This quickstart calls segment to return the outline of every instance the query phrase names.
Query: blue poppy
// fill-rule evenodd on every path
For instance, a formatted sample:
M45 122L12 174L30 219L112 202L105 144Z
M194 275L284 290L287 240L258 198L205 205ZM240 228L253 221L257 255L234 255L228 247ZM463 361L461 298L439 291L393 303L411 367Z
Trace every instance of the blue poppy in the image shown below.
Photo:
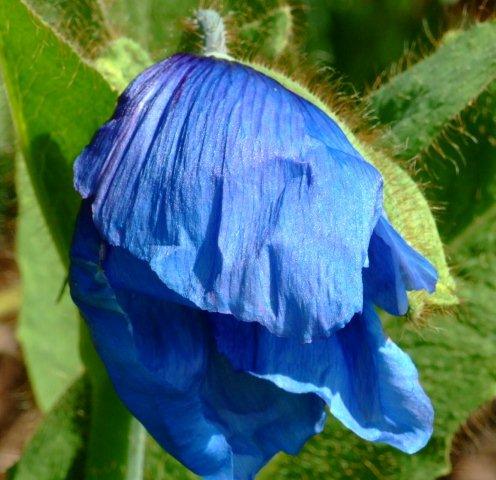
M75 186L84 199L75 232L71 256L71 293L87 320L95 345L121 398L159 443L191 470L209 479L249 480L278 450L296 454L307 439L322 430L327 407L336 418L366 440L385 442L411 454L424 446L432 433L433 412L411 359L384 335L375 305L396 316L407 313L407 290L435 290L437 271L394 230L383 211L381 174L360 155L337 124L321 109L257 70L231 60L180 54L158 63L140 75L122 95L113 118L100 129L75 163Z

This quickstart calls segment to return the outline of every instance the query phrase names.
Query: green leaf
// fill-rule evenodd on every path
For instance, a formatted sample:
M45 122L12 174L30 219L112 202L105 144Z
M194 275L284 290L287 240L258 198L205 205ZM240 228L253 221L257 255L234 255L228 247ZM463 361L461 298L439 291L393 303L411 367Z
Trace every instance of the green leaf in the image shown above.
M437 51L410 69L395 77L381 88L370 95L371 104L382 122L390 125L391 131L384 141L408 145L405 151L399 148L399 156L418 156L416 179L427 186L426 193L432 204L440 207L436 215L443 240L449 242L459 235L464 235L464 231L472 221L496 201L496 67L496 21L476 25L466 31L450 31L444 37Z
M431 155L430 161L426 164L426 168L419 171L418 177L428 184L434 184L435 188L428 188L429 195L435 203L442 206L437 214L438 224L445 240L453 251L452 243L471 234L473 222L480 216L484 216L487 209L492 208L496 202L496 80L459 118L457 129L439 141L439 149L444 153L444 158ZM480 228L480 220L477 220L476 228Z
M383 141L397 144L400 157L418 156L415 179L427 185L426 193L433 204L441 207L437 213L438 225L444 241L452 241L455 236L462 235L467 226L496 200L496 82L496 21L476 25L466 31L450 31L444 37L437 51L410 69L397 76L370 96L371 103L382 123L389 124L392 130ZM403 151L400 145L408 145Z
M88 386L85 377L80 377L71 387L45 418L40 428L25 449L24 455L15 467L8 474L8 480L80 480L80 466L84 452L84 447L89 425L89 401Z
M67 273L50 236L48 229L36 199L23 160L17 161L17 187L19 207L17 229L17 255L22 281L22 303L18 323L18 335L37 404L43 412L48 411L82 371L82 365L78 349L79 335L79 316L65 285Z
M25 0L25 4L31 9L77 50L83 55L89 58L95 57L110 39L111 33L100 0Z
M72 162L83 147L87 144L99 125L109 117L115 104L116 96L98 72L82 61L77 54L44 24L20 0L5 0L0 3L0 67L6 88L13 118L20 144L37 197L61 255L66 260L79 200L72 187Z
M369 99L372 107L382 124L391 126L385 140L388 144L392 143L401 147L400 155L406 158L414 157L434 145L446 126L482 94L496 78L496 22L490 22L478 24L466 31L456 31L445 37L439 48L431 55L392 79L378 90L372 92Z
M144 480L194 480L199 478L162 449L151 437L147 437L147 441L146 456L144 476Z
M244 53L256 54L268 60L273 60L283 54L290 44L293 34L294 29L292 12L290 5L281 5L271 10L251 21L241 26L235 40L241 44Z
M12 154L14 147L14 134L11 120L9 110L6 94L4 86L0 83L0 153L2 156L8 153Z

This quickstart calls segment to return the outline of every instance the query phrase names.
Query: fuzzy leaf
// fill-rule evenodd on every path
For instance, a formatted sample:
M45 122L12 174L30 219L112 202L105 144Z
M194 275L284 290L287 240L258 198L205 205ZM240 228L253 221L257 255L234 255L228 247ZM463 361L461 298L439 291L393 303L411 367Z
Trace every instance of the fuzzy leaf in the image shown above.
M66 41L70 43L83 55L89 58L94 57L107 42L111 34L105 17L105 13L101 7L101 2L97 0L25 0L25 4L63 37Z
M443 241L452 241L454 237L461 235L471 222L496 201L496 58L496 21L486 23L478 24L465 31L450 31L444 37L437 51L405 72L395 77L370 96L370 101L381 122L390 126L391 130L383 141L395 143L400 155L406 158L414 156L420 157L417 166L416 180L428 185L427 195L433 204L441 206L437 219Z
M255 53L268 60L272 60L280 56L286 49L289 45L293 34L293 19L290 5L281 5L267 12L260 17L241 26L235 41L240 42L245 52Z
M60 0L24 0L25 4L37 15L41 18L77 50L83 55L88 58L94 57L107 42L111 35L110 30L105 18L105 13L101 7L101 2L98 0L78 0L74 1Z
M89 401L88 388L85 377L80 377L71 387L46 417L38 431L25 448L24 455L7 476L8 480L81 480L79 465L84 451L84 444L88 429L89 411Z
M59 38L44 24L19 0L5 0L0 3L0 65L21 147L37 197L59 250L65 261L72 234L73 224L79 203L78 198L72 187L72 162L79 152L89 141L95 131L111 114L115 104L116 96L100 74L84 63L72 49Z
M427 192L434 203L443 206L437 214L438 225L445 241L451 244L472 234L473 225L475 220L479 229L486 211L496 204L496 80L468 109L461 114L455 129L451 130L446 137L439 140L439 151L443 151L443 157L431 154L425 162L426 168L418 170L418 178L428 185L435 185L435 188L429 188ZM450 250L456 250L456 246L450 246Z
M394 77L378 90L372 92L369 100L381 123L391 128L386 141L402 147L401 156L408 158L414 157L433 145L446 126L481 94L496 78L496 21L478 24L466 31L455 31L446 36L436 52L402 73Z
M98 73L83 64L74 51L65 44L19 0L7 0L0 3L0 65L14 122L29 175L20 164L18 184L20 207L18 248L24 293L19 335L25 352L28 369L39 406L44 410L48 409L70 383L81 368L78 352L78 326L76 322L76 311L66 292L58 299L66 278L65 265L75 217L79 201L72 187L72 161L82 147L88 142L97 126L110 114L115 97ZM53 239L60 256L56 254ZM35 196L30 181L34 187Z

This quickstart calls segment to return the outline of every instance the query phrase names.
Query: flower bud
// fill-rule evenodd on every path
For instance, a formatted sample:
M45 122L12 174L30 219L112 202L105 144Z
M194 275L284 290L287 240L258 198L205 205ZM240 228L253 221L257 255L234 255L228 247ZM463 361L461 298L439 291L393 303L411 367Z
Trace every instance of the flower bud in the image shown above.
M333 416L366 440L384 442L411 454L424 446L432 432L433 412L410 358L384 335L375 306L399 316L408 310L407 290L435 290L436 269L395 231L383 210L382 176L356 149L347 132L317 99L290 80L230 59L178 54L146 70L124 91L112 120L105 124L75 162L75 185L84 200L72 247L71 292L87 321L95 343L121 399L163 447L193 471L208 478L250 479L278 451L295 454L308 438L323 428L326 404Z

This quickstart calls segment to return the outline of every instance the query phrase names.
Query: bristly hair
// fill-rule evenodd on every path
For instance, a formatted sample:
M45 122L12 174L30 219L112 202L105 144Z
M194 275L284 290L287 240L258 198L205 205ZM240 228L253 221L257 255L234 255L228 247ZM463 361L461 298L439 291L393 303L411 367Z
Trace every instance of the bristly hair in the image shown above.
M474 19L478 21L486 21L496 17L496 0L461 0L446 7L449 22L459 26L461 21L468 22L472 22Z

